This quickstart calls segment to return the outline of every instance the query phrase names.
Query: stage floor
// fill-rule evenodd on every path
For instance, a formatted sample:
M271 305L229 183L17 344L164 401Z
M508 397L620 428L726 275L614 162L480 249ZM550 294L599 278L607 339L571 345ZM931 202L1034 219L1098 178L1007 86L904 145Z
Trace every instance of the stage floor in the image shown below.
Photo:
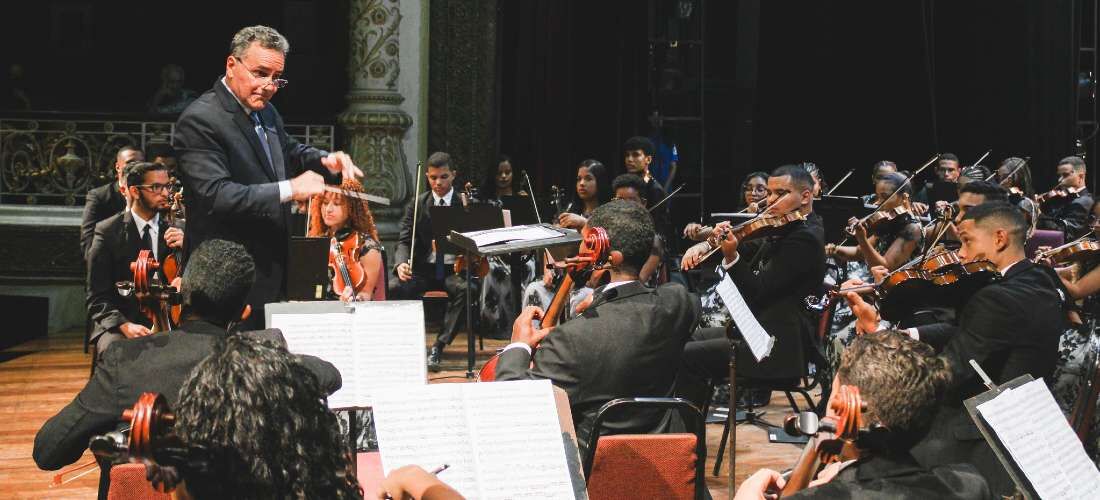
M96 497L99 469L62 486L51 489L50 482L55 473L38 470L31 457L34 437L41 424L71 400L85 384L89 373L91 355L82 353L82 330L70 330L42 339L31 341L0 352L0 419L4 424L0 431L0 498L34 499L47 498L92 499ZM800 448L794 445L769 443L766 432L759 427L740 425L737 431L737 460L735 477L738 483L762 466L780 470L791 467L798 456ZM464 383L466 364L466 336L460 335L444 354L442 373L428 373L432 383ZM727 499L728 462L724 463L720 477L710 475L722 429L720 424L709 424L707 428L707 483L714 499ZM784 394L775 392L769 406L764 408L766 421L777 423L790 411ZM500 340L485 340L485 349L477 352L478 366L508 342ZM89 461L91 454L87 451L78 463ZM424 343L430 345L434 335Z

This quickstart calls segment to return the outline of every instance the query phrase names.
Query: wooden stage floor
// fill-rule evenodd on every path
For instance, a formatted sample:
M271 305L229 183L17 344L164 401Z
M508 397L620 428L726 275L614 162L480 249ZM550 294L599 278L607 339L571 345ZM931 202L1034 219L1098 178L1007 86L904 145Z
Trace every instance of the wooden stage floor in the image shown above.
M75 397L87 380L91 358L81 350L82 330L65 331L45 339L34 340L0 352L0 430L0 498L25 499L55 498L92 499L97 496L98 470L60 487L50 488L50 482L55 473L38 470L31 457L34 437L41 424ZM796 459L800 450L794 445L769 443L764 429L741 424L737 430L737 460L735 477L738 483L761 466L780 470L790 467ZM460 335L445 353L442 373L429 373L432 383L465 382L466 350L466 336ZM721 475L716 478L710 475L722 429L722 425L712 424L707 427L707 483L714 499L727 499L728 462L724 463ZM790 409L783 394L776 392L769 407L764 408L766 420L777 424ZM478 352L479 365L506 341L486 340L485 349ZM78 464L87 461L92 455L87 451Z

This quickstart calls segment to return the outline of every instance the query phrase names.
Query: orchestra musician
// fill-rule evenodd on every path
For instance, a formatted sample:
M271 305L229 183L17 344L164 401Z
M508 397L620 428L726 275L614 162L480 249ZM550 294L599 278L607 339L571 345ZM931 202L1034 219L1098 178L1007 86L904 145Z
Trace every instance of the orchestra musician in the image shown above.
M1038 212L1038 207L1033 198L1035 194L1029 167L1024 159L1016 157L1010 157L1004 159L996 171L995 179L996 183L1008 191L1008 198L1009 202L1016 205L1028 215L1029 223L1037 218Z
M801 165L810 173L814 180L813 194L815 199L820 199L824 191L827 192L829 186L823 177L819 167L814 162L803 162Z
M881 266L893 270L911 259L922 247L922 228L917 219L912 215L911 206L912 186L906 182L906 177L895 172L883 174L875 185L876 199L890 200L877 208L879 212L890 213L899 207L905 208L905 213L881 223L872 231L864 224L858 223L858 219L853 218L848 222L854 231L857 246L839 246L831 243L826 246L826 256L837 256L844 260L862 260L868 267ZM899 192L891 200L890 197L895 191Z
M496 167L488 170L486 176L478 192L478 197L482 202L493 201L500 201L503 196L530 196L525 190L521 189L516 186L514 171L511 158L507 155L500 155Z
M1075 156L1070 156L1060 160L1056 170L1059 180L1057 184L1050 192L1036 196L1042 211L1037 224L1038 229L1058 230L1065 232L1065 241L1071 241L1089 233L1088 217L1093 208L1093 197L1086 187L1086 164L1082 158Z
M960 173L960 164L957 156L952 153L941 153L939 157L935 171L935 178L925 184L921 190L914 196L914 200L930 207L935 205L939 201L952 202L956 200L956 186Z
M641 136L636 136L628 139L622 147L625 173L633 174L642 178L646 187L643 196L651 204L655 204L665 199L667 195L665 188L652 176L649 170L656 149L651 140ZM671 201L667 201L660 206L650 212L653 219L657 234L666 241L666 249L671 241Z
M96 224L124 210L127 204L125 182L124 166L131 161L144 161L144 155L140 149L128 145L120 148L116 154L114 167L116 175L116 181L91 189L87 192L85 205L82 217L80 243L81 253L88 261L88 252L91 246Z
M643 207L647 207L647 200L643 196L645 185L641 178L633 174L623 174L616 177L613 182L614 199L630 201L637 203ZM650 286L656 286L663 252L667 251L663 248L663 240L655 236L651 253L639 273L640 281Z
M282 118L270 101L287 81L282 78L289 43L279 32L266 26L252 26L241 29L233 36L225 63L225 75L183 111L175 126L173 140L179 156L178 174L183 182L186 208L188 254L211 237L241 242L256 261L257 276L249 300L254 312L250 320L253 327L262 327L264 304L284 300L290 240L291 201L304 201L325 191L325 184L339 184L341 178L360 178L363 174L346 153L324 151L298 142L285 131Z
M939 323L904 330L913 338L929 344L947 360L951 373L951 382L927 438L914 448L913 454L924 467L956 463L974 463L995 495L1012 493L1014 485L962 405L964 400L986 390L968 362L974 359L996 384L1000 384L1024 374L1049 380L1057 358L1058 340L1065 327L1064 299L1052 271L1026 260L1024 244L1028 227L1021 210L1005 202L989 202L969 209L957 228L962 245L957 255L965 262L987 258L1000 272L1002 279L979 289L959 310L956 324ZM877 311L853 291L844 295L858 319L857 332L877 331L880 327ZM844 287L862 284L861 280L850 280Z
M322 237L334 238L342 245L350 237L354 242L352 254L354 259L346 265L358 265L365 277L364 284L355 292L355 286L345 286L342 294L337 294L334 285L336 271L330 267L331 277L325 294L331 299L366 301L385 299L385 289L383 275L384 270L379 239L373 217L366 200L334 192L327 192L322 195L317 195L310 199L310 207L308 235L314 237ZM343 190L358 193L364 192L361 184L356 179L345 179L340 186Z
M130 340L114 342L103 352L92 377L78 395L57 414L45 422L35 437L33 457L39 468L46 470L55 470L74 462L84 453L92 436L117 429L123 411L130 408L143 392L157 392L164 395L170 404L176 403L183 381L197 364L213 351L215 343L229 335L236 325L252 312L245 299L256 273L253 261L242 245L212 238L191 254L182 279L181 291L186 309L184 321L176 331L158 333ZM341 387L340 373L330 363L308 356L300 357L316 378L316 384L328 395ZM101 475L101 498L105 498L110 474L105 469ZM276 329L247 334L282 339L281 335ZM139 182L130 182L129 189L136 190ZM253 370L260 366L242 365ZM231 381L219 380L217 386ZM97 233L98 244L103 233Z
M758 171L747 174L740 187L743 205L737 208L740 212L751 213L758 213L766 205L765 201L769 195L767 185L769 176L767 172ZM713 235L713 227L702 225L698 223L690 223L685 226L683 233L684 238L695 241L705 241Z
M594 210L588 222L590 227L603 227L609 235L611 251L610 283L596 290L592 303L579 315L551 329L534 329L532 321L541 318L543 308L527 306L514 323L512 341L501 354L496 372L496 380L549 379L568 393L578 444L587 442L597 410L610 400L625 397L663 397L672 395L678 358L685 342L698 323L699 313L698 303L681 284L667 283L656 288L648 288L638 281L638 273L651 252L654 228L648 213L637 203L616 199ZM605 423L612 433L648 433L658 431L667 425L664 411L622 412Z
M972 465L957 464L930 469L920 466L910 453L911 447L923 437L949 381L948 366L942 358L938 358L930 347L893 329L861 335L845 350L832 387L846 385L858 388L860 396L867 406L861 417L869 429L866 437L857 440L858 458L833 463L822 470L808 488L782 497L789 499L879 498L923 500L931 498L984 500L991 497L986 483ZM783 488L786 482L779 472L765 468L756 472L741 484L733 500L756 500ZM831 403L826 417L835 416Z
M738 372L752 378L778 380L797 379L806 373L808 346L815 325L804 305L804 298L820 288L825 271L824 231L818 217L813 214L813 178L801 165L785 165L774 170L768 180L769 195L768 204L775 216L799 211L807 220L787 223L777 236L756 239L742 244L734 237L728 237L719 243L723 257L721 268L739 289L750 309L766 331L775 337L775 343L770 356L758 363L747 348L737 350ZM730 347L724 326L730 317L715 289L704 294L702 328L695 332L683 350L682 394L700 403L705 391L699 390L704 379L724 379L728 374ZM701 264L700 258L713 246L709 241L695 245L684 254L683 265L687 270ZM716 235L729 231L731 224L724 222L716 226Z
M87 305L89 317L93 323L90 340L96 347L97 355L102 353L110 343L123 338L132 338L150 335L152 322L140 312L137 300L134 296L124 297L118 293L116 282L133 280L133 275L130 266L141 250L150 250L157 262L163 262L171 250L182 248L185 240L183 231L175 227L170 227L164 215L170 208L169 197L171 186L167 170L163 165L139 161L128 163L125 169L127 197L131 200L128 209L102 221L96 225L88 256L88 278Z
M459 320L465 316L467 286L476 286L476 282L468 284L465 278L454 271L455 255L436 252L431 224L430 206L452 206L459 202L459 196L453 186L458 170L453 167L450 155L444 152L435 152L430 155L426 163L425 176L430 189L408 205L402 220L393 273L397 279L390 281L387 296L398 300L418 300L425 291L442 289L448 293L448 302L444 318L443 327L429 351L428 368L433 371L440 371L442 352L454 339L461 326ZM417 244L412 244L414 237Z
M881 177L887 174L898 172L897 166L895 162L886 160L882 160L872 165L872 193L862 197L865 204L876 205L884 201L884 198L879 198L875 189Z
M959 248L960 242L957 231L957 226L963 219L969 209L987 202L1000 201L1008 201L1008 193L1004 188L990 181L976 180L960 184L958 200L954 203L938 202L937 207L937 213L942 213L946 210L953 210L953 216L944 228L943 221L939 220L925 228L924 233L925 240L930 243L936 236L940 235L938 243L949 249L955 250Z

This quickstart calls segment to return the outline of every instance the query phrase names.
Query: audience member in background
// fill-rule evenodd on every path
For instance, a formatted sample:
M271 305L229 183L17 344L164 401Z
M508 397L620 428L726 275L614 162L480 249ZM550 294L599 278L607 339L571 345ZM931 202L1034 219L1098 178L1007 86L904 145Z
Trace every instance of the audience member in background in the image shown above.
M88 251L91 245L95 227L99 222L123 211L127 202L124 194L126 190L125 185L126 180L122 170L130 161L144 161L145 157L141 150L133 146L123 146L116 154L114 167L115 171L115 182L111 182L89 190L86 195L86 201L82 219L80 240L81 252L87 261Z
M199 96L195 91L184 88L186 82L183 68L175 64L168 64L161 68L161 85L150 99L146 108L147 112L154 114L179 114Z
M134 295L124 297L118 293L116 282L133 280L133 273L130 266L141 250L150 250L157 262L163 262L172 249L182 249L184 242L184 232L178 228L170 227L163 215L169 208L170 181L166 168L162 165L145 162L132 162L126 166L126 187L130 201L129 208L97 224L87 258L88 266L88 282L87 300L88 314L94 325L89 340L96 345L96 353L102 353L110 343L123 338L133 338L149 335L152 324L139 310L138 302Z
M860 335L844 353L832 387L847 385L857 388L868 409L861 414L869 432L857 445L863 452L858 460L837 463L826 467L807 488L782 498L789 499L876 498L907 499L986 499L991 497L985 482L971 465L953 465L927 469L920 466L909 451L926 433L940 397L944 394L950 375L946 360L936 357L932 348L899 331L890 330ZM743 482L734 500L762 499L770 491L779 491L786 482L775 470L761 469ZM836 412L830 403L826 416L835 416ZM834 390L831 397L836 398L839 391Z
M171 332L161 332L131 340L115 342L103 353L92 378L71 403L45 423L35 437L33 456L36 464L44 470L55 470L74 462L83 454L92 436L115 430L120 423L122 412L131 407L143 392L155 392L165 395L171 408L176 408L177 394L190 395L191 390L180 392L181 384L195 366L214 350L214 345L232 333L238 323L251 313L245 299L254 279L255 270L252 258L240 244L215 239L206 241L190 257L183 276L181 291L186 314L179 328ZM310 356L299 356L312 375L307 378L328 395L341 387L340 373L329 363ZM283 336L276 329L242 334L281 340ZM233 385L229 379L220 379L226 390L246 390L250 388ZM101 490L104 494L109 474L105 470L101 475ZM250 370L262 369L260 365L244 364Z

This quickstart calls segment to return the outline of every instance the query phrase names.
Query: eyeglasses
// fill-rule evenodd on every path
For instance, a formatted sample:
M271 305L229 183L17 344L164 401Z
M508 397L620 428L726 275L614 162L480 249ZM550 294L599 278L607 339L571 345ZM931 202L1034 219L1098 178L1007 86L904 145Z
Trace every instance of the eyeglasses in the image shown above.
M153 184L149 184L137 185L133 186L134 187L154 192L162 191L167 192L171 191L174 185L172 184L162 184L157 183Z
M247 66L240 57L234 56L235 59L240 62L242 66L246 69L253 78L259 81L265 82L264 86L271 84L278 89L285 87L288 83L288 80L280 78L275 78L274 75L263 75L252 69Z

